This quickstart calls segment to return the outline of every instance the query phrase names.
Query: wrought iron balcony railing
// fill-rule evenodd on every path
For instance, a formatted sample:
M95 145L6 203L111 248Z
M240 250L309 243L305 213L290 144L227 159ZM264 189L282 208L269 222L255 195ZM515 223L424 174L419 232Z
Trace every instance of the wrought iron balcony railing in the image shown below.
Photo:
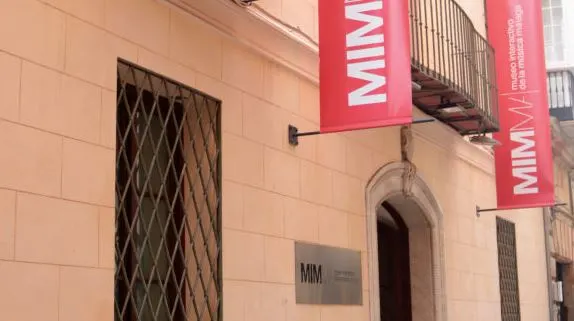
M448 124L463 135L498 131L498 108L494 51L487 41L474 27L473 23L460 6L453 0L409 0L411 40L412 74L413 81L422 86L421 90L413 91L413 103L425 112Z
M562 121L574 120L574 76L571 71L565 70L561 70L559 71L548 71L547 76L548 96L549 102L550 114Z

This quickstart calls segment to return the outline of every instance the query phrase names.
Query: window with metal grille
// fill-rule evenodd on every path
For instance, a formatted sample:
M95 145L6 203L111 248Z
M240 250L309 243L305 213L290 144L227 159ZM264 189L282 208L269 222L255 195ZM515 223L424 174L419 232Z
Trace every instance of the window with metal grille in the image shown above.
M515 225L511 222L498 217L496 218L497 233L498 260L499 272L499 276L501 303L501 309L502 321L520 321L520 304L516 252L516 242Z
M122 60L118 61L116 160L116 234L115 321L217 321L221 319L221 210L220 101L173 81Z

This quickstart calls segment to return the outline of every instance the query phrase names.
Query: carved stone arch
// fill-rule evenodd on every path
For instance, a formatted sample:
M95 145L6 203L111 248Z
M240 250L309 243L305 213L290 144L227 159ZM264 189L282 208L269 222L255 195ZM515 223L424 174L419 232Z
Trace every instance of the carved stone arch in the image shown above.
M445 270L445 258L443 216L443 212L428 186L418 173L414 179L412 187L412 195L406 198L402 194L402 177L404 170L404 163L394 162L385 165L378 170L368 182L366 190L367 223L370 305L370 315L372 321L380 321L379 294L379 275L377 243L377 216L383 202L391 200L399 200L408 206L409 212L414 213L409 217L403 217L409 229L420 224L426 224L430 232L430 247L431 251L429 267L433 270L430 279L432 299L432 311L428 311L431 321L446 321ZM413 316L413 321L417 321L417 318Z

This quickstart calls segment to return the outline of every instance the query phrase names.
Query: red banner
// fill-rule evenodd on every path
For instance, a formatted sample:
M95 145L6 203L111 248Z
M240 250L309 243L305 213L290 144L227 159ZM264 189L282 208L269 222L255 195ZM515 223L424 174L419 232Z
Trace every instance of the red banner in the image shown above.
M486 4L488 32L489 40L496 52L496 65L499 96L500 132L493 135L502 145L495 148L495 158L498 207L506 209L551 206L555 204L553 176L553 159L547 93L542 22L541 0L487 0Z
M321 125L321 132L332 132L395 125L412 123L412 94L410 64L410 39L408 17L408 0L319 0L320 97Z

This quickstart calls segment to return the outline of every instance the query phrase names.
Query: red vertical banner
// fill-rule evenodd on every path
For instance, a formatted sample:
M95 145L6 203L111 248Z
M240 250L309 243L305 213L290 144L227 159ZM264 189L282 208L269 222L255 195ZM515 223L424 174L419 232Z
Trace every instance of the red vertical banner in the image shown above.
M319 45L320 67L320 132L331 132L407 124L412 122L412 94L410 64L410 38L408 18L408 0L319 0Z
M547 92L541 8L541 0L486 0L488 38L495 51L497 83L499 90L500 131L493 136L502 145L495 148L496 186L498 207L506 209L551 206L555 204L553 176L553 158Z

